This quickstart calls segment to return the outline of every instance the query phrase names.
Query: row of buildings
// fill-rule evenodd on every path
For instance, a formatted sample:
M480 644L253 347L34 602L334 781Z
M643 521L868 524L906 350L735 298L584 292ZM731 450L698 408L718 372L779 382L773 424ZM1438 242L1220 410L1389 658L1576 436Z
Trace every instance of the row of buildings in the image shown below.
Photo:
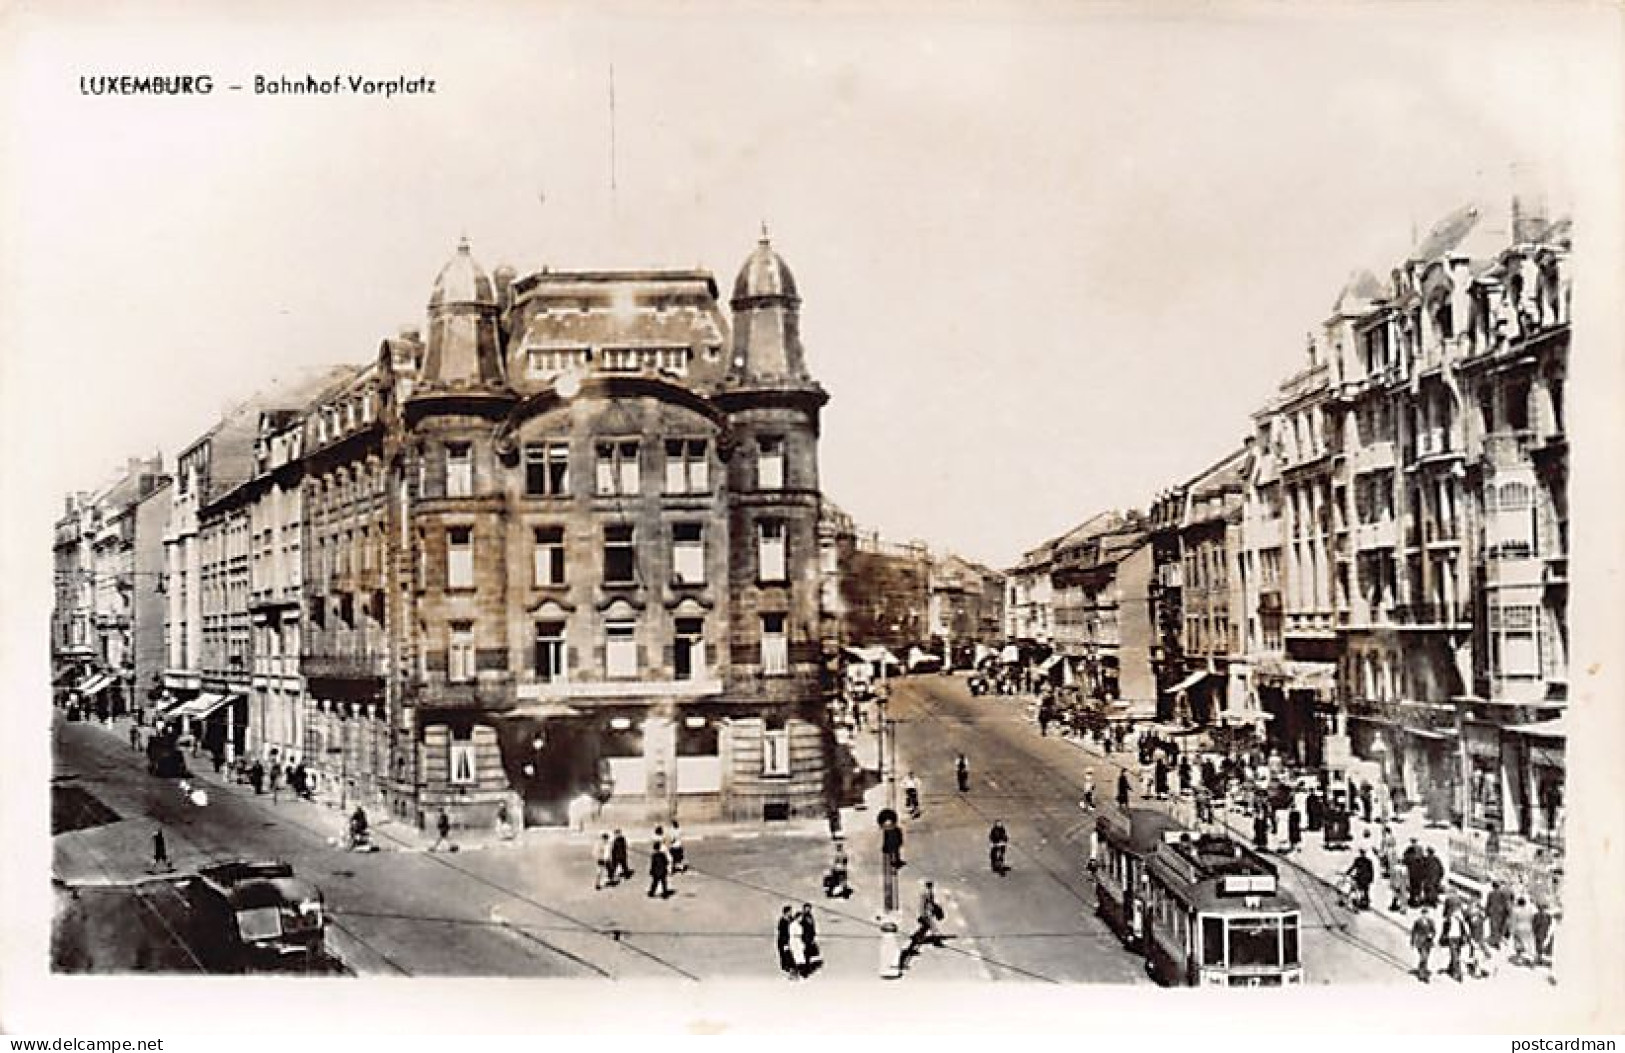
M1304 363L1254 415L1243 443L1197 475L1162 491L1145 512L1104 513L1028 552L1007 579L1006 634L1053 648L1069 680L1116 715L1189 727L1248 727L1290 761L1384 784L1397 802L1455 827L1453 868L1469 877L1525 867L1561 848L1569 650L1566 380L1570 333L1571 225L1524 195L1509 208L1467 207L1443 218L1384 279L1357 273L1309 340Z
M279 384L228 412L177 456L172 477L143 461L105 493L71 497L56 533L57 600L52 632L57 681L89 706L138 707L224 756L304 763L320 793L344 805L363 802L419 824L443 810L457 823L489 824L501 808L533 825L563 821L568 802L591 794L613 814L771 818L823 814L833 753L824 693L837 633L825 612L827 550L841 543L822 516L817 449L825 393L805 366L795 278L764 236L739 272L725 313L714 277L702 271L484 271L464 241L440 273L428 298L426 326L383 339L371 360Z

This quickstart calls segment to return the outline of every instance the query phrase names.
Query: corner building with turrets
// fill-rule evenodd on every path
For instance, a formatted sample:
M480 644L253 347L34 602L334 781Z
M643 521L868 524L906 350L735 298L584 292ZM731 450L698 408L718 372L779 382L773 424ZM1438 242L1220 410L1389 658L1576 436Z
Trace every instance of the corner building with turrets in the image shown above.
M411 329L383 342L376 365L334 396L341 404L312 407L307 448L321 463L309 520L307 588L323 674L343 690L314 700L309 762L356 801L374 800L402 818L431 825L443 809L459 826L489 826L502 810L526 825L558 825L591 798L602 821L761 819L823 816L832 747L823 697L817 528L820 508L817 445L825 392L808 373L799 334L800 301L792 274L764 235L736 279L727 317L707 271L543 271L522 277L506 266L487 274L464 242L433 284L423 336Z

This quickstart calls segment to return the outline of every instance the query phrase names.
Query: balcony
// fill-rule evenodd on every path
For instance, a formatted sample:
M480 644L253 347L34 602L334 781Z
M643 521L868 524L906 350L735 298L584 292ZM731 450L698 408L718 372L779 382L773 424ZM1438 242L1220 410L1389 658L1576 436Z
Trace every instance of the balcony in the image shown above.
M1390 549L1397 546L1398 528L1395 520L1390 519L1374 523L1356 525L1354 533L1354 547L1360 551L1379 549Z
M1458 547L1461 543L1459 524L1451 523L1428 522L1424 525L1423 534L1423 539L1426 546L1431 549L1438 548Z
M1470 628L1472 623L1471 610L1467 605L1413 604L1396 606L1392 608L1394 622L1400 626L1410 628Z
M1492 432L1484 437L1484 456L1487 463L1494 468L1505 469L1526 466L1530 461L1531 448L1535 441L1534 432L1525 430Z
M1416 434L1414 445L1407 447L1406 455L1413 468L1432 463L1461 458L1464 452L1453 445L1449 431L1444 428L1432 428Z
M1356 449L1352 459L1352 469L1355 475L1385 469L1395 468L1395 443L1389 439L1369 443Z
M387 675L387 656L380 654L358 655L307 654L301 658L300 669L305 676L338 679L359 679L382 678Z

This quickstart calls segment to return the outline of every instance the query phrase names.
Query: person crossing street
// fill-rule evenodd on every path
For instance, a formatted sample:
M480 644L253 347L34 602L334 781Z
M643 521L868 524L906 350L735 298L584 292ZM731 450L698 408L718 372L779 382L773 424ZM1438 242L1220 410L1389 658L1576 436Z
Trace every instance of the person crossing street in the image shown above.
M958 755L955 766L957 786L960 793L968 793L969 785L969 777L968 760L965 754L961 752Z
M1006 855L1009 839L1008 835L1001 818L993 823L988 835L989 845L990 866L993 872L1002 876L1010 871L1006 861Z

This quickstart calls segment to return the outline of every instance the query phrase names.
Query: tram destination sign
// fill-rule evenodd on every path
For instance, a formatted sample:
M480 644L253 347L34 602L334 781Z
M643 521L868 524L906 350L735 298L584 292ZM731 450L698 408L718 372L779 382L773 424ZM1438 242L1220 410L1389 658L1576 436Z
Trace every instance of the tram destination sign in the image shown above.
M1220 895L1232 896L1273 895L1277 890L1277 876L1272 874L1255 874L1251 875L1226 875L1222 877L1219 890Z

